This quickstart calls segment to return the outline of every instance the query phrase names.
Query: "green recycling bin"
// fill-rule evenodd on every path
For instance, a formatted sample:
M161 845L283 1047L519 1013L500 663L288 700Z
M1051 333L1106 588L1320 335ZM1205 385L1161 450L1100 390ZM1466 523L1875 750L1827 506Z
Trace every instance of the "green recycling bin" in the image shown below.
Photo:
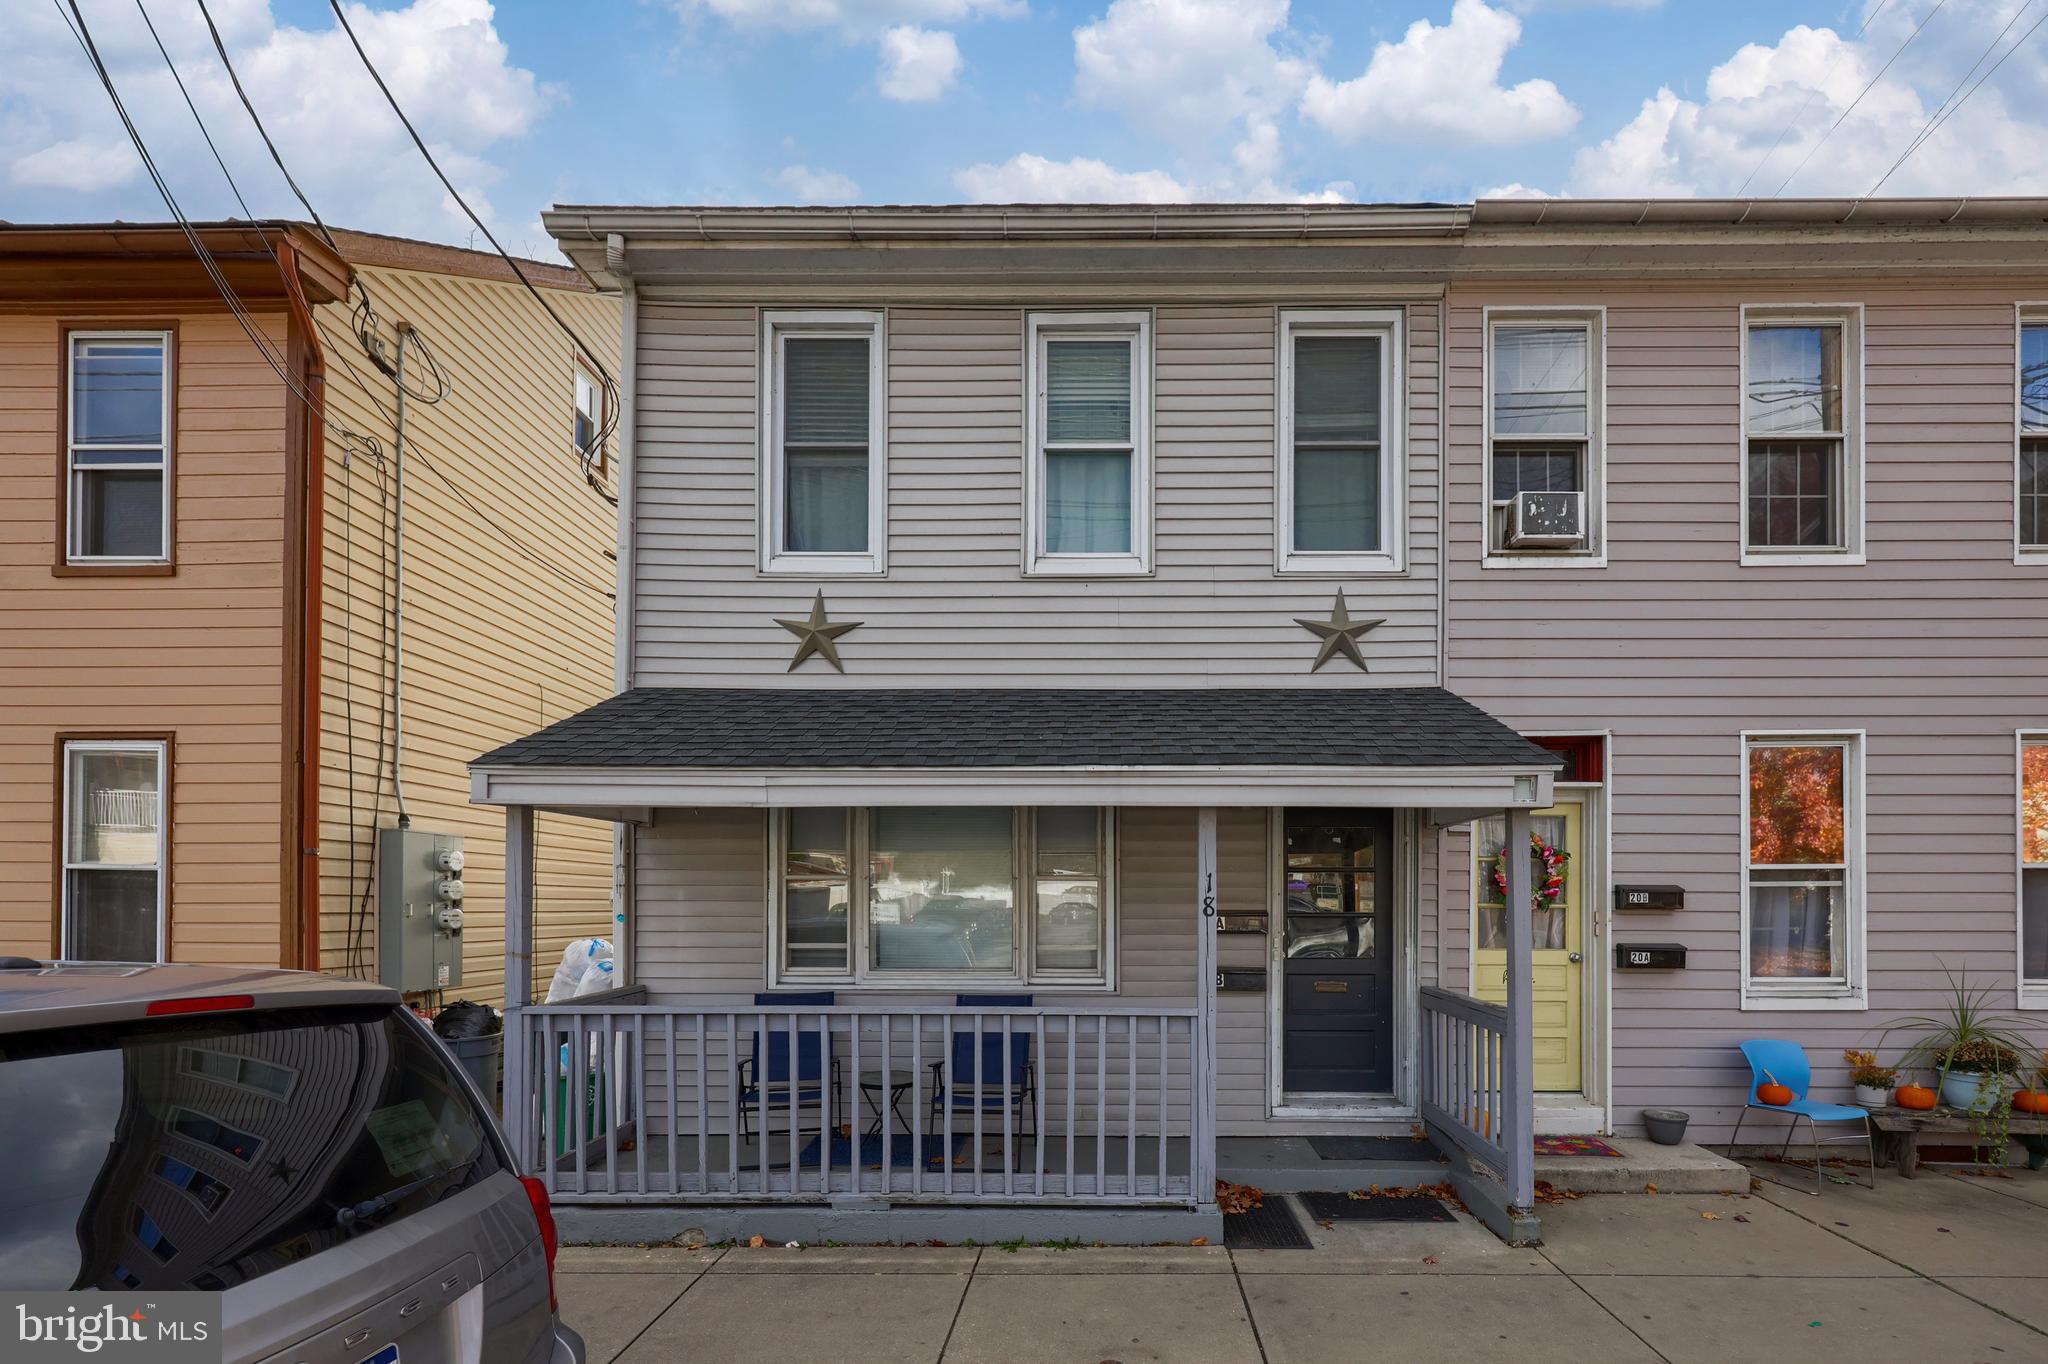
M575 1128L571 1099L572 1077L568 1043L562 1043L556 1087L554 1113L556 1117L553 1147L556 1158L568 1155L573 1149L571 1138ZM605 1089L601 1075L586 1066L582 1123L582 1139L586 1144L608 1130Z

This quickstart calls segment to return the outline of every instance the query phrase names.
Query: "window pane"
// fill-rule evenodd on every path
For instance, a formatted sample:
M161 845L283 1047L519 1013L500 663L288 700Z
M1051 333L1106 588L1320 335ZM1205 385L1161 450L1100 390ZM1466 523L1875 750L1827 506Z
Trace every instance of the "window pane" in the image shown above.
M1496 449L1492 460L1494 501L1511 501L1518 492L1565 491L1583 491L1581 446L1517 446Z
M2048 982L2048 867L2025 869L2022 873L2022 978L2031 982Z
M848 811L842 808L809 808L789 811L784 866L784 928L785 964L788 969L844 970L848 964L850 883L849 826Z
M1499 327L1494 334L1493 375L1494 432L1498 435L1580 435L1590 431L1588 412L1589 333L1585 327Z
M152 870L72 870L66 873L70 937L69 955L76 960L135 962L154 962L157 958L157 871Z
M158 758L154 751L115 751L73 748L68 755L70 797L68 862L154 867L158 856Z
M1381 547L1380 520L1380 454L1376 448L1296 450L1294 469L1294 549L1304 551L1378 551Z
M2023 545L2034 547L2048 546L2048 438L2029 438L2022 445L2020 469L2020 540Z
M1840 454L1839 441L1751 441L1747 482L1751 546L1773 548L1839 548L1835 474Z
M1768 325L1752 327L1749 332L1747 391L1747 418L1751 434L1834 432L1842 430L1842 327L1830 325Z
M1380 340L1376 337L1331 337L1306 335L1295 338L1293 389L1294 440L1301 443L1374 444L1380 439Z
M2021 748L2021 807L2022 861L2031 864L2048 865L2048 743L2028 743Z
M789 336L784 339L784 443L865 447L870 442L869 339L861 337L817 337Z
M1474 941L1480 949L1505 950L1506 944L1505 894L1500 882L1505 869L1499 860L1505 837L1505 821L1497 817L1479 821L1475 827L1478 870L1478 912ZM1566 863L1567 887L1557 904L1539 912L1531 901L1535 948L1562 951L1567 945L1567 907L1575 898L1569 884L1574 869ZM1531 831L1551 847L1564 849L1567 826L1564 815L1540 815L1532 817ZM1546 874L1540 854L1532 844L1529 850L1531 888L1542 886Z
M1754 865L1842 865L1845 860L1845 784L1846 750L1837 746L1756 745L1749 748L1750 861Z
M880 970L1010 972L1013 968L1015 893L1011 811L1004 808L902 808L877 809L872 815L869 908L875 967Z
M1100 972L1102 921L1102 878L1099 811L1092 808L1047 808L1036 811L1036 852L1035 885L1037 969L1049 971Z
M1132 342L1124 340L1047 340L1046 345L1046 443L1128 443L1131 438L1131 394Z
M161 342L153 340L76 340L72 344L72 444L161 444L163 440L164 353Z
M2022 330L2020 361L2021 371L2021 419L2023 427L2030 430L2048 430L2048 325L2027 325Z
M85 470L76 472L73 515L77 525L77 553L82 556L132 557L155 558L163 555L163 475L159 470Z
M1047 451L1045 458L1046 486L1045 553L1129 553L1131 549L1131 454L1120 451Z
M1802 873L1751 873L1749 968L1752 977L1763 979L1841 978L1843 974L1835 952L1835 926L1844 902L1844 887L1838 879L1812 878ZM1802 884L1785 884L1787 878L1797 878Z
M790 448L785 454L786 507L784 549L790 552L837 553L862 553L868 550L869 508L869 463L867 449Z

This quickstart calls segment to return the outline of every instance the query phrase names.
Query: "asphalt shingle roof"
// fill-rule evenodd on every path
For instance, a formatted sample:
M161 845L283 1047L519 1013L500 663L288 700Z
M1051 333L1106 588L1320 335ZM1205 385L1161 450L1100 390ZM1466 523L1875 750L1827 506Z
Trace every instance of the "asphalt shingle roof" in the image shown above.
M1555 765L1559 761L1473 705L1441 687L1345 689L804 689L642 688L624 693L476 759L481 767L940 768L1035 766L1448 766Z

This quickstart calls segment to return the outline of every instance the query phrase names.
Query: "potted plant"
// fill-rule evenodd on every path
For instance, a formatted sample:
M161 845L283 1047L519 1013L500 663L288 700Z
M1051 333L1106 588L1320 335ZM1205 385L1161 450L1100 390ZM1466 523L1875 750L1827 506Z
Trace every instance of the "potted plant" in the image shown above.
M1980 1155L1989 1152L1992 1163L2003 1164L2006 1158L2012 1092L2021 1067L2021 1057L2032 1049L2020 1031L2022 1020L1990 1010L1991 988L1971 989L1966 973L1948 973L1949 1000L1939 1013L1901 1018L1884 1035L1899 1029L1919 1035L1905 1055L1905 1064L1930 1066L1938 1072L1938 1089L1943 1103L1971 1114Z
M1897 1068L1879 1064L1875 1051L1848 1049L1842 1054L1851 1067L1851 1079L1854 1086L1856 1103L1867 1108L1885 1107L1890 1104L1897 1077Z

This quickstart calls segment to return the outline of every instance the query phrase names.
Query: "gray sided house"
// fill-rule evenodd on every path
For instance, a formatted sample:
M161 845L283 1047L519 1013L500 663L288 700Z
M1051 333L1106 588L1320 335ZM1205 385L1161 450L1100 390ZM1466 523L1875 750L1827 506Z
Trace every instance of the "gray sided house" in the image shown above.
M1823 1093L1845 1088L1838 1053L1935 1000L1950 965L2018 1007L2048 1007L2048 707L2041 676L2048 527L2048 380L2044 203L1892 203L844 209L558 208L546 221L569 256L626 297L618 697L476 761L473 798L509 811L507 1126L560 1201L662 1210L645 1228L859 1213L903 1238L1120 1225L1125 1240L1214 1233L1214 1179L1260 1139L1431 1133L1470 1201L1510 1236L1529 1236L1536 1133L1636 1133L1646 1104L1689 1108L1698 1138L1725 1138L1747 1084L1734 1043L1774 1035L1806 1044ZM530 1000L533 813L578 813L621 825L629 876L618 991L559 1005Z

